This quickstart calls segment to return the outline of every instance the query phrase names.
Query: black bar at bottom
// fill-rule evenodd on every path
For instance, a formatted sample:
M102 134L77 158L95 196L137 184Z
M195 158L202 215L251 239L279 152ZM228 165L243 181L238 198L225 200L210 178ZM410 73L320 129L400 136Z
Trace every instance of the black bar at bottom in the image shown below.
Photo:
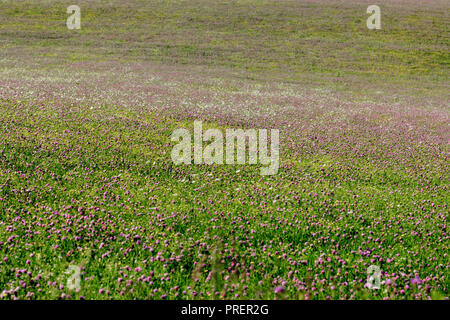
M104 320L106 316L122 317L126 320L136 317L143 319L243 319L296 319L309 318L313 315L322 316L360 316L391 314L393 307L404 317L431 308L436 312L436 307L448 306L448 301L294 301L290 300L270 301L228 301L195 300L191 301L0 301L0 313L10 311L14 314L21 314L28 313L30 319L40 316L56 316L60 318L68 315L79 318L86 317L100 317Z

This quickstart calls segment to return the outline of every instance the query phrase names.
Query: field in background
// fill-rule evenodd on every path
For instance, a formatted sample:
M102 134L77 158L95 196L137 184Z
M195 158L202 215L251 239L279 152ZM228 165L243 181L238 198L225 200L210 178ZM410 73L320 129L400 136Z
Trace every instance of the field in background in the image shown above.
M66 29L66 9L73 1L0 1L0 298L141 299L339 299L440 299L448 297L448 199L449 5L447 1L378 1L382 16L382 30L368 30L366 25L368 1L107 1L76 1L82 10L81 30ZM174 166L170 158L172 131L181 127L192 128L193 121L202 119L209 127L276 128L280 130L280 171L276 176L260 177L258 166ZM380 266L382 286L378 291L366 288L368 266ZM68 266L81 266L81 289L77 292L67 288Z

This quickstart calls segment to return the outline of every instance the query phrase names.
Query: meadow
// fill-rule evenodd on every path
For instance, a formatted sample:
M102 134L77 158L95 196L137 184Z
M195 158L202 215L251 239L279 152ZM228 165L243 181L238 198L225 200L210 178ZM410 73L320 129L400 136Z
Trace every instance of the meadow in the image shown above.
M216 1L197 0L123 1L80 0L81 30L66 29L67 9L74 1L0 1L0 299L448 299L449 279L449 82L449 1L380 1L382 30L368 30L366 25L368 1L278 1L256 0ZM182 127L192 129L196 119L208 128L280 129L280 167L277 175L261 176L259 165L175 165L170 158L172 131ZM368 287L368 267L380 267L380 289ZM80 267L80 289L68 287L70 265Z

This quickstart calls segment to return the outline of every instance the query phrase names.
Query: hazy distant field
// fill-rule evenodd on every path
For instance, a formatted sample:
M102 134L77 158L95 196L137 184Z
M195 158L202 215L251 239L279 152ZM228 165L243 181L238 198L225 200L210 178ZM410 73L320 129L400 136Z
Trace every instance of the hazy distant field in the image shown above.
M366 26L368 1L263 1L115 1L0 1L0 299L374 299L448 299L449 279L449 63L450 2L446 1L380 1L382 30L369 30ZM192 128L195 119L210 128L275 128L280 130L280 168L277 175L261 176L258 165L175 165L171 159L171 133L179 127ZM66 29L66 8L73 3L81 7L81 30ZM373 264L381 269L380 289L367 288L367 269ZM81 267L80 290L68 289L69 266Z

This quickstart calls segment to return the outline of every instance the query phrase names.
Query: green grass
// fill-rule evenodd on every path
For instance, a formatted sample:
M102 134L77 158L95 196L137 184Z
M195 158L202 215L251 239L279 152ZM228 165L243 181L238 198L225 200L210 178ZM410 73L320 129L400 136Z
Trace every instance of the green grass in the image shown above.
M426 242L418 242L409 230L416 230L423 235L447 219L441 214L428 216L436 206L446 206L445 182L428 180L429 191L417 192L421 179L401 171L373 167L365 157L350 164L343 159L314 155L299 162L296 157L283 153L283 167L277 176L262 178L255 166L172 166L169 154L170 134L175 128L192 126L188 121L160 120L157 115L147 112L142 114L122 107L108 107L94 111L87 109L59 110L50 103L39 106L9 101L1 101L2 129L0 187L2 220L1 231L4 253L9 259L8 264L1 264L0 282L9 290L20 279L29 285L15 294L23 299L28 291L34 292L36 298L57 298L64 292L74 298L104 298L99 289L111 290L111 298L161 298L162 292L175 299L174 285L187 290L188 285L203 294L201 298L231 297L238 292L241 298L274 298L272 278L285 277L290 271L308 283L317 271L313 262L323 253L330 253L336 243L340 244L339 257L347 262L346 266L332 265L323 271L326 277L338 275L339 281L365 278L365 264L371 264L369 257L360 257L351 252L360 248L367 233L383 239L378 248L376 243L369 244L376 255L394 258L396 253L409 260L410 264L399 261L389 265L379 262L387 270L410 274L420 265L421 273L446 261L433 247L439 243L438 235L426 237ZM82 281L82 289L79 293L47 285L48 281L64 285L68 276L64 272L70 264L83 265L85 274L94 279ZM331 282L316 298L352 296L361 299L378 297L358 283L333 291L328 290ZM142 274L154 273L151 284L136 280L142 272L126 271L134 283L129 289L117 282L126 265L143 268ZM33 281L14 277L13 267L25 266L32 273ZM166 259L174 254L184 257L179 261L161 262L148 260L160 251ZM284 250L291 258L309 261L305 267L292 267L281 255ZM239 262L260 271L246 277L230 261ZM289 287L282 297L292 299L303 299L306 292ZM137 235L145 244L161 238L153 253L140 244L130 242ZM233 247L232 261L214 256L215 249L223 255L227 244ZM6 241L9 234L4 228L11 223L16 226L14 232L20 239ZM399 291L391 287L380 295L395 298ZM232 276L228 281L238 286L231 291L225 285L224 274ZM269 256L260 250L263 245L274 245ZM204 280L212 269L215 275L211 283ZM190 290L179 298L197 298ZM410 298L419 291L414 289L402 297ZM202 268L194 267L193 261L207 264ZM159 281L164 274L170 275L170 281ZM108 250L99 248L100 241L107 243ZM443 292L434 290L434 298L442 297ZM428 267L423 264L434 258L438 259ZM130 249L130 253L122 257L124 246ZM23 264L34 253L30 266ZM249 288L243 289L242 278ZM421 203L423 208L419 210L415 203ZM108 251L108 258L99 258ZM33 286L41 282L40 290ZM42 280L34 279L39 273Z
M424 3L412 1L408 7L382 1L382 30L373 31L366 29L367 3L282 1L110 1L83 1L78 1L82 11L82 30L66 30L66 10L71 1L0 1L0 298L41 299L162 299L385 299L443 299L448 296L448 80L448 2ZM281 129L280 171L277 175L261 177L258 165L174 165L170 158L172 130L182 127L191 129L195 119L202 119L205 127L273 127ZM369 265L379 265L384 273L382 290L364 289ZM81 291L67 289L68 266L82 266ZM417 275L424 282L419 285L411 282ZM282 286L285 292L276 293L274 288Z
M255 77L291 81L305 81L305 75L317 74L320 80L328 82L337 77L382 83L387 79L392 83L402 83L407 80L423 81L428 78L435 83L443 83L447 76L449 64L448 39L445 35L449 29L447 11L436 5L424 10L414 4L409 7L386 3L382 4L382 30L368 30L366 26L366 3L306 3L299 1L280 2L276 5L270 1L192 1L130 1L126 3L113 0L109 6L89 1L79 3L82 11L82 30L68 30L64 24L68 16L64 11L71 1L51 2L7 2L2 5L0 25L0 33L4 48L20 46L24 52L36 56L57 55L58 60L69 62L110 59L125 61L144 60L169 63L231 68L236 71L246 72Z

